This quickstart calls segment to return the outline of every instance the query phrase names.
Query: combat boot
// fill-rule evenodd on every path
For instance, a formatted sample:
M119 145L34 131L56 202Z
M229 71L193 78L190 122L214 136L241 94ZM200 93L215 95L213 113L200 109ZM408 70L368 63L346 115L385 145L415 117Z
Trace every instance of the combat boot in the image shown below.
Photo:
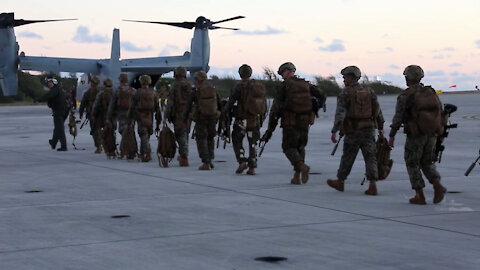
M246 162L240 162L238 167L236 171L234 172L237 174L242 174L245 169L247 169L248 166L247 166Z
M422 205L426 205L425 195L424 197L423 189L417 189L416 191L416 195L409 200L409 203L412 204Z
M327 182L328 185L333 188L339 191L343 192L344 190L344 181L342 180L338 180L328 179Z
M97 147L94 153L97 154L98 154L102 153L102 148L101 147Z
M295 185L299 185L301 184L300 179L300 172L295 171L292 179L291 180L291 184Z
M179 156L178 159L180 168L181 167L188 167L189 165L188 158L186 157Z
M370 182L369 187L365 192L366 195L371 195L373 196L378 194L376 185L376 181L372 180L368 181Z
M439 179L435 179L437 180L433 180L432 185L433 183L434 190L434 194L433 203L435 204L440 203L443 199L446 192L447 191L445 187L442 185L441 184Z
M197 169L202 170L210 170L210 166L209 163L204 163Z
M52 150L55 149L56 146L53 142L53 140L49 139L49 145L50 145Z
M300 171L301 175L301 180L303 184L307 183L308 182L309 174L310 167L302 162L299 162L297 167Z
M251 175L255 175L256 173L255 172L255 168L253 167L249 167L249 168L246 173L246 174Z

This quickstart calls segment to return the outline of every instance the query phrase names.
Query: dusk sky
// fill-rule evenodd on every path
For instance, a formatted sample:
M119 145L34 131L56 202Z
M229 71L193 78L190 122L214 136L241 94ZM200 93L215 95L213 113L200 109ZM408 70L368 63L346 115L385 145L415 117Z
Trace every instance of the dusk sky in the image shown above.
M125 22L121 19L179 22L194 21L199 16L204 16L214 21L241 15L247 18L223 23L217 26L241 28L241 31L215 30L209 32L211 45L210 70L209 75L238 77L237 70L241 64L246 63L252 66L255 76L260 76L264 66L276 70L282 62L291 61L297 66L297 73L310 79L316 76L335 76L341 85L340 69L349 65L356 65L371 79L378 78L404 88L403 70L406 65L415 64L422 66L427 74L423 82L441 90L473 90L480 82L480 0L416 0L390 1L386 0L290 1L245 1L237 0L169 1L138 0L134 1L66 1L2 0L2 12L15 12L15 19L50 19L77 18L77 21L25 25L15 28L18 43L26 55L37 56L88 58L108 58L110 53L112 30L119 27L122 46L121 58L129 58L180 55L189 48L193 30L183 29L160 25Z

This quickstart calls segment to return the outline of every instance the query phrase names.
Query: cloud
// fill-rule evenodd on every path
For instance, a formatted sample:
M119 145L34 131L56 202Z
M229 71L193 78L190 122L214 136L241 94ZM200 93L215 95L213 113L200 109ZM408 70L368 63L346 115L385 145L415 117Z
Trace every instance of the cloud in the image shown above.
M459 63L457 63L455 62L455 63L450 64L449 67L459 67L463 65Z
M159 54L159 56L167 56L171 55L172 51L178 51L179 47L175 45L167 44L161 51Z
M323 43L324 42L323 39L317 37L314 41L315 42L319 43Z
M451 55L446 54L448 55L438 54L436 55L435 56L434 54L433 59L442 59L451 58Z
M386 52L393 52L393 48L389 47L387 47L385 48Z
M124 41L126 42L121 42L121 47L127 51L138 52L142 52L149 51L153 49L150 45L146 47L139 47L132 43L128 41Z
M445 72L442 70L436 70L434 71L430 71L426 73L426 76L436 77L439 76L445 76Z
M90 34L88 27L84 26L79 26L75 35L72 40L75 42L82 43L106 43L110 42L106 35L103 36L99 34Z
M43 39L43 36L40 35L33 32L27 31L23 31L25 32L21 32L17 35L20 37L28 38L39 39Z
M477 48L480 48L480 40L476 40L475 42L477 46Z
M444 51L454 51L456 50L452 47L447 47L442 49Z
M323 47L319 47L319 49L320 51L335 52L345 51L345 48L343 44L343 41L338 39L334 39L331 44L328 45Z
M400 67L394 64L392 64L388 66L390 67L388 68L395 69L399 69Z
M236 31L233 33L240 35L274 35L287 33L288 32L282 29L276 29L272 27L268 26L267 26L265 30L256 30L250 31L242 30Z

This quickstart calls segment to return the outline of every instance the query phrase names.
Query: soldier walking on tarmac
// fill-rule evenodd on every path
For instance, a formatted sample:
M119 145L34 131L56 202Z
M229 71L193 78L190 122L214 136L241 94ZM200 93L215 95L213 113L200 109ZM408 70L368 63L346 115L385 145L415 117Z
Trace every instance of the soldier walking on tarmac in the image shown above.
M309 126L314 123L315 116L312 107L312 96L320 100L319 104L325 104L326 95L323 91L301 78L295 76L296 67L290 62L286 62L279 67L278 72L284 80L277 92L270 110L268 128L262 137L262 141L268 142L277 125L279 118L281 118L281 127L283 128L282 149L288 159L294 168L294 174L290 184L301 185L300 179L305 184L308 180L310 167L305 164L305 149L308 139Z
M86 119L88 119L90 126L90 133L94 141L94 144L96 148L95 153L102 153L102 148L100 135L99 128L96 124L96 122L92 114L92 110L95 99L99 91L98 86L101 80L97 76L93 76L90 80L90 88L84 93L79 110L80 119L82 119L85 111L86 113Z
M182 116L184 110L188 99L191 93L191 84L186 78L186 69L183 67L177 67L174 71L175 80L171 91L168 96L164 120L165 125L167 120L174 124L174 131L176 140L178 144L178 149L179 155L178 159L180 167L185 167L189 166L188 157L188 135L190 131L190 118L184 123Z
M116 130L116 126L113 126L111 121L108 120L107 115L108 110L113 94L113 80L107 77L104 81L104 86L100 88L93 105L92 110L92 114L100 131L100 136L102 140L104 151L108 158L116 157L116 138L115 134Z
M260 139L260 129L264 119L267 108L266 101L266 91L264 85L251 79L252 69L249 65L243 64L238 71L242 81L236 85L225 107L224 113L228 118L233 113L235 117L235 121L233 125L232 140L236 158L239 165L236 171L237 174L241 174L245 169L249 168L247 172L248 175L255 175L255 168L257 167L256 148L257 141ZM247 138L249 151L248 160L245 156L245 151L243 147L243 140L246 134ZM234 110L234 103L238 103L237 104Z
M214 138L216 134L216 130L215 126L220 115L220 99L215 89L207 80L207 74L203 71L199 71L194 74L195 84L195 90L191 92L184 110L182 117L185 125L195 103L192 119L196 122L195 127L196 140L198 151L202 164L199 168L199 170L209 170L214 168L213 164L214 154Z
M345 89L340 92L337 98L337 105L334 123L331 133L331 142L337 143L336 134L340 129L341 136L343 133L345 137L343 148L343 153L337 175L337 179L331 179L327 180L327 184L331 187L339 191L344 191L344 182L350 173L359 150L361 150L365 161L366 173L366 177L370 183L369 187L365 192L366 195L377 195L376 181L378 180L378 172L376 154L376 147L374 129L377 128L380 134L383 134L384 119L376 95L373 90L366 86L361 85L357 82L361 77L361 72L359 68L355 66L348 66L341 70L344 79Z
M442 112L442 104L435 91L432 87L423 85L420 81L424 76L424 71L419 65L411 65L406 67L403 74L408 87L403 93L398 96L396 105L395 114L392 120L389 142L389 146L393 148L396 133L403 123L406 135L405 150L404 157L412 188L417 193L408 201L412 204L425 205L426 201L423 190L425 184L422 176L422 172L434 188L434 194L433 203L437 204L442 201L446 192L446 188L440 183L441 178L436 168L434 161L434 154L436 139L438 135L442 134L445 122Z
M147 162L151 160L151 154L150 137L153 133L153 118L155 113L157 130L162 118L162 116L159 107L158 99L154 90L149 87L152 82L151 77L147 75L142 75L139 79L141 86L137 91L133 97L132 103L128 114L130 121L134 119L137 121L137 131L141 141L140 146L140 160L143 162Z

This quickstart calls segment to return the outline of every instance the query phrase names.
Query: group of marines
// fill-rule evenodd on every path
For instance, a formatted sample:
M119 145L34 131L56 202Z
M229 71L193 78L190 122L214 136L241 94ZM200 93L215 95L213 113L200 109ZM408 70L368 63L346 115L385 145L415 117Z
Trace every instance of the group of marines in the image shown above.
M148 75L139 76L141 88L135 89L130 86L127 74L119 75L120 85L117 91L113 91L113 81L107 78L99 88L100 80L96 77L91 78L89 90L85 92L79 109L80 119L85 114L90 122L91 132L96 148L95 153L101 153L103 149L108 157L117 157L115 133L116 127L122 136L120 157L134 158L131 154L124 153L122 145L133 143L136 152L136 141L124 142L128 132L132 132L135 121L140 141L139 159L143 162L151 161L150 137L154 131L154 117L156 121L156 132L161 124L165 127L168 122L173 123L175 136L178 146L178 159L180 167L189 166L188 145L191 121L195 121L194 132L201 164L198 170L210 170L214 168L214 138L218 133L216 126L219 118L230 119L234 118L231 136L238 167L235 172L240 174L247 170L247 175L255 175L257 164L257 143L269 141L279 121L283 130L282 149L294 170L291 184L298 185L308 183L310 167L305 163L305 150L308 140L308 132L315 119L314 104L325 104L326 96L322 89L295 75L296 68L290 61L279 66L278 73L283 79L268 113L268 126L263 136L259 132L267 114L266 90L263 84L251 79L252 68L244 64L238 69L241 80L234 88L228 100L222 104L216 89L207 79L206 72L200 71L194 74L194 86L187 80L185 67L177 67L174 72L175 80L169 93L165 111L161 110L156 92L150 86L152 82ZM405 161L412 188L416 192L409 202L413 204L426 204L423 189L425 185L422 172L434 188L434 203L442 202L446 190L440 182L440 175L436 169L433 155L436 139L443 131L442 105L432 88L421 83L424 73L420 66L412 65L405 68L404 74L408 88L398 98L389 136L389 144L392 148L397 130L403 125L406 134ZM375 92L366 85L360 84L361 72L357 66L348 66L341 70L345 86L338 96L334 123L331 132L331 142L337 143L337 132L344 137L343 151L336 179L328 179L326 184L339 191L344 191L344 182L349 174L360 149L365 160L366 176L370 183L365 195L377 195L378 172L376 155L375 130L383 137L384 118ZM246 135L248 142L248 156L243 147L243 140Z

